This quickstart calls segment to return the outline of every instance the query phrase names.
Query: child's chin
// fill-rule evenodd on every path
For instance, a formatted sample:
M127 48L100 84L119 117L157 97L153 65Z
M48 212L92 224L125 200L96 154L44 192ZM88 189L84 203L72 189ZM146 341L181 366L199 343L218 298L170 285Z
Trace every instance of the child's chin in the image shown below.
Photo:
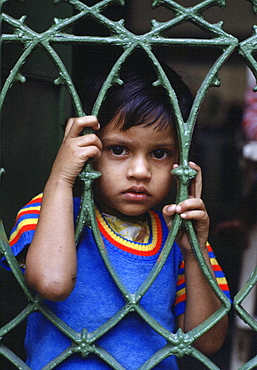
M133 209L131 209L128 207L129 208L121 209L119 212L127 216L134 217L140 216L144 214L144 213L148 211L148 208L140 207L130 207Z
M124 205L118 205L114 208L111 207L105 204L99 204L101 211L110 214L118 216L122 216L123 215L129 217L138 217L144 214L149 210L148 207L141 205L130 204Z

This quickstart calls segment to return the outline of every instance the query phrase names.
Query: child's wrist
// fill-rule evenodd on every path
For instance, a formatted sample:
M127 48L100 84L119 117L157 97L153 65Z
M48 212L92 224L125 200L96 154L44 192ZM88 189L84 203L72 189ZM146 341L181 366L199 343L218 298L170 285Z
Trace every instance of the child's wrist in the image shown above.
M184 259L192 259L196 260L194 250L193 252L192 248L188 249L186 248L182 248L182 252ZM202 252L203 256L208 255L208 250L206 246L206 243L204 246L200 246L200 251Z
M52 190L63 189L73 189L74 181L68 180L64 178L60 177L52 176L50 175L45 187L46 189L51 188L51 192Z

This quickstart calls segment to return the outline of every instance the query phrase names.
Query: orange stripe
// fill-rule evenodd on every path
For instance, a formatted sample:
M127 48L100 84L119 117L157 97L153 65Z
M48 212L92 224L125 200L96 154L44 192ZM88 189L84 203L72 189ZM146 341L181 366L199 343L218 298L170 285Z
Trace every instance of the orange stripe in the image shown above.
M218 284L221 290L224 291L228 291L229 289L228 285L226 284Z
M184 295L178 296L176 297L175 304L176 305L181 302L185 301L186 299L186 294L182 294Z
M181 284L185 283L185 278L183 274L182 277L178 278L177 285L181 285Z
M17 234L14 239L10 240L10 242L9 242L11 247L17 242L21 235L23 233L27 231L34 230L36 229L37 224L28 224L30 225L26 225L21 228Z
M38 205L40 208L42 199L43 198L43 194L41 194L35 197L28 203L22 208L20 210L18 213L16 218L18 218L21 213L25 210L25 207L31 208L29 206L34 204L36 203L41 203Z
M213 251L210 244L207 242L206 245L207 249L209 252L213 252Z
M222 271L222 270L219 264L210 264L212 265L212 269L215 271Z
M185 267L184 260L183 260L180 265L179 268L180 269Z
M21 212L19 212L19 218L23 216L23 215L30 214L40 214L40 210L37 210L33 208L28 208L30 209L21 210Z

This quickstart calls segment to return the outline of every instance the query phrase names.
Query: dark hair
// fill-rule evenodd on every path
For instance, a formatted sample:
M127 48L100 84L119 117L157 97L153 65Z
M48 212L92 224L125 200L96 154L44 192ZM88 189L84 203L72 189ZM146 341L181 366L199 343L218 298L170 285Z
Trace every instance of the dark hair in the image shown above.
M145 123L149 125L156 123L156 129L161 130L165 128L174 121L174 116L166 88L159 85L154 87L153 83L157 80L157 74L150 60L143 52L137 51L128 57L126 61L121 68L120 73L120 78L124 83L121 85L115 84L110 88L102 105L98 117L99 121L102 127L106 126L115 116L118 118L117 124L122 123L122 130L126 130L133 126L139 125ZM188 88L181 78L176 72L162 62L162 66L177 96L180 108L184 119L188 117L192 102L192 97ZM88 92L86 99L86 113L90 114L92 110L95 100L105 80L106 76L99 73L87 81L86 88Z

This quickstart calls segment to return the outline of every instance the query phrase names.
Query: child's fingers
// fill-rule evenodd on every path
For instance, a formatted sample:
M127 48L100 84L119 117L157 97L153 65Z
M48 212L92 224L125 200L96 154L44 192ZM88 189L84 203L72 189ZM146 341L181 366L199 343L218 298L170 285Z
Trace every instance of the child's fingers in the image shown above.
M65 131L65 137L67 136L71 137L75 137L79 136L82 131L84 127L90 127L94 130L98 130L100 127L98 120L95 116L82 116L84 117L79 117L75 118L73 117L68 120Z
M168 227L172 226L171 225L174 214L175 214L176 206L175 204L170 204L172 205L167 205L163 208L162 213L165 221Z
M175 204L172 204L164 206L163 210L163 214L166 216L170 217L174 215L175 214L176 206Z
M184 219L193 220L198 220L196 221L204 220L205 218L206 213L202 210L191 210L184 212L180 214L180 217Z
M208 219L208 214L207 214L204 202L200 199L198 198L190 198L178 204L175 208L176 213L180 214L180 217L184 219L191 220L201 220Z
M80 147L86 147L90 145L92 145L97 146L101 151L102 147L102 143L98 136L97 135L93 133L94 134L89 134L80 136L76 138L73 138L76 140L73 140L79 148Z
M201 199L197 198L193 198L185 200L176 206L175 211L180 214L181 219L193 220L197 221L203 224L204 225L208 225L209 223L209 219L208 214L206 210L204 202Z
M85 135L79 136L75 138L70 138L68 135L64 140L62 146L64 154L64 159L70 162L74 162L74 165L78 164L79 166L83 166L86 161L90 158L95 159L99 159L101 155L102 143L98 137L94 134Z
M94 134L90 134L77 138L79 139L77 142L77 146L81 148L85 154L86 160L89 158L99 159L101 155L102 145L102 143L98 137Z
M191 161L189 162L189 166L193 169L197 171L197 174L195 178L190 182L189 191L189 197L192 198L201 198L202 188L202 174L200 166ZM174 164L173 167L173 169L178 168L179 166L178 164Z
M190 210L199 210L206 211L205 205L202 199L198 198L189 198L180 203L175 207L175 211L180 214Z
M75 118L71 117L72 118L69 118L66 124L65 128L64 137L66 137L70 130L72 125L73 125Z
M189 162L189 166L193 169L197 171L197 174L195 178L191 181L189 191L189 196L195 198L201 198L202 188L202 174L200 166L191 161Z

